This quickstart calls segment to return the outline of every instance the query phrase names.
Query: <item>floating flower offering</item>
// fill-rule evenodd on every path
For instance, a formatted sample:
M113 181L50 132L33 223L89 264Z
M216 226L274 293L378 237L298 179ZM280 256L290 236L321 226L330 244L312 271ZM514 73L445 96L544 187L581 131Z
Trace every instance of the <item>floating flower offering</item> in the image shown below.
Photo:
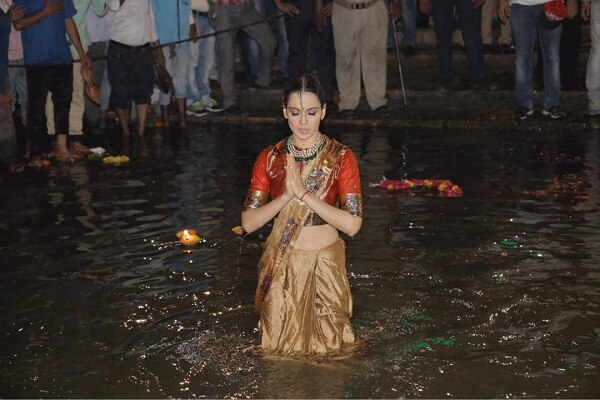
M244 233L243 227L241 226L234 226L231 230L234 234L239 235L243 235Z
M178 237L181 244L186 245L194 245L198 243L201 239L200 237L194 229L185 229L185 230L177 232L177 237Z
M121 165L129 162L130 160L128 156L123 155L120 155L116 156L110 156L104 157L102 161L103 161L104 164L115 165Z
M370 186L377 186L383 189L386 189L390 191L398 191L415 189L417 188L436 189L441 197L461 197L463 193L462 189L460 187L449 180L441 179L412 179L394 180L384 179L377 184L373 184Z

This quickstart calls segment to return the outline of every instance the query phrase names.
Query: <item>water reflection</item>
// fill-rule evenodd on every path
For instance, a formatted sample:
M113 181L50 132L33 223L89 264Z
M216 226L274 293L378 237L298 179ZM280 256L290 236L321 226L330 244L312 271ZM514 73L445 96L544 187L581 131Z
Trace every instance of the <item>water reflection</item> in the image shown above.
M347 240L350 278L355 301L353 325L366 344L364 353L350 360L328 363L304 363L256 358L244 351L257 342L252 302L258 260L267 229L242 239L229 231L238 221L254 158L263 147L280 139L284 127L232 128L202 126L185 133L170 131L131 141L131 163L117 167L91 160L8 177L0 194L0 275L3 351L0 360L2 394L7 397L253 397L336 398L371 397L598 397L600 273L598 251L599 137L595 134L487 132L398 132L375 129L350 130L326 127L356 151L361 169L365 199L365 222L359 236ZM383 178L447 178L462 185L464 196L458 199L439 198L433 194L389 193L367 185ZM207 241L195 247L181 248L174 233L185 227L195 227ZM100 140L113 153L120 153L123 144L111 135Z

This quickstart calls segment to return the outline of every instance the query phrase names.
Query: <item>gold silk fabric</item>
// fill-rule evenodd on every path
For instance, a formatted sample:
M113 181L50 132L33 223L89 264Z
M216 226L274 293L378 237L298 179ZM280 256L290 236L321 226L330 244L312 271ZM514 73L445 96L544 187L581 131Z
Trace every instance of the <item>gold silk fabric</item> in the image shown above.
M345 264L345 243L340 239L325 249L314 251L292 250L281 274L276 276L271 283L270 293L263 306L259 327L262 350L268 354L285 355L337 355L351 352L355 346L355 339L349 320L352 314L352 302Z

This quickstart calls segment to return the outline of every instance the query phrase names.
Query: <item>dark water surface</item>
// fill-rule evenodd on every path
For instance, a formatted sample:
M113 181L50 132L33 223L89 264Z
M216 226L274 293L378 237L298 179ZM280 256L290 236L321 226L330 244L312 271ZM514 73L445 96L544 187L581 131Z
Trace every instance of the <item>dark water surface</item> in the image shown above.
M1 322L0 397L387 397L446 398L498 397L600 398L600 219L597 207L600 193L600 137L597 133L581 134L554 132L398 132L330 126L324 131L350 145L359 158L365 198L365 219L361 232L353 239L347 238L348 269L355 303L353 325L366 346L363 353L349 360L316 363L264 360L242 352L258 341L252 304L260 244L268 230L248 236L244 241L229 230L237 224L255 156L262 148L282 137L283 128L194 127L185 138L150 136L145 147L134 146L134 161L123 167L105 166L94 160L9 176L0 193L0 258ZM430 193L398 194L367 186L385 176L389 178L449 178L465 190L462 199L440 198ZM181 248L174 234L184 227L195 227L207 241L191 249Z

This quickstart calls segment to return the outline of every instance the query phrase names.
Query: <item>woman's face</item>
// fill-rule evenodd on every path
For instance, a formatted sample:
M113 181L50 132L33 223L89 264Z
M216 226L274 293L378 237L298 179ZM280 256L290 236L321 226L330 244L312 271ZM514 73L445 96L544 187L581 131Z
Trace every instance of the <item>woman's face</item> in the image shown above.
M314 93L306 92L294 92L289 95L286 105L283 109L283 115L287 120L293 135L294 144L298 147L303 148L311 147L316 141L318 137L320 123L325 115L325 108Z

